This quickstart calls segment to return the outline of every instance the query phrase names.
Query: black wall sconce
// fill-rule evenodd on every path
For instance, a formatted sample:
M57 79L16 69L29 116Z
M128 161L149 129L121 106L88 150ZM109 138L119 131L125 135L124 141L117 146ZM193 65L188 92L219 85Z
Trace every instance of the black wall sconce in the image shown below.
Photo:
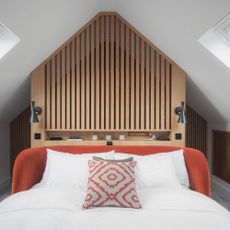
M177 123L179 123L183 124L187 123L187 121L185 113L185 107L184 102L181 102L181 106L176 107L175 109L175 113L179 116L178 119Z
M33 101L32 101L31 105L31 109L30 120L29 118L30 123L35 123L39 122L38 115L42 113L42 108L37 106L35 106L35 102Z

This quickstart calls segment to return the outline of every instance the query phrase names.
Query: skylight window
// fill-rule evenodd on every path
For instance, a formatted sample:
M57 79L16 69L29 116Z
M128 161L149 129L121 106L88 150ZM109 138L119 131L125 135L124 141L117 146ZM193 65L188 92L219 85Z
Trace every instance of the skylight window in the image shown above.
M4 25L1 22L0 25L0 59L12 49L20 40L15 34Z
M221 61L230 68L230 13L228 13L225 17L221 19L218 23L208 30L198 41L207 49Z

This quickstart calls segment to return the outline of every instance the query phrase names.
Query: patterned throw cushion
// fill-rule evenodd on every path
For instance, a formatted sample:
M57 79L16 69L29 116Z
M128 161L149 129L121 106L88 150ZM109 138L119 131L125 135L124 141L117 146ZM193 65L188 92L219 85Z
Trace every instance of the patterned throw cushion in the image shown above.
M135 186L135 169L136 163L135 161L129 162L110 162L102 160L89 160L89 169L88 188L86 197L83 205L83 209L87 209L91 207L107 207L105 206L133 208L137 209L142 208L138 198Z

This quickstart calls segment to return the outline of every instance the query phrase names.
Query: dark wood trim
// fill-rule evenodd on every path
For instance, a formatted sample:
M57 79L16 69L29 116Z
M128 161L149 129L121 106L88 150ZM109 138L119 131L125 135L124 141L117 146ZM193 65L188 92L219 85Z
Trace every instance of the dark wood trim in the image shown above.
M194 110L191 106L187 105L186 108L187 121L186 128L186 147L189 147L197 149L204 153L207 157L207 121Z
M220 178L229 183L230 183L230 132L222 130L214 130L216 129L212 130L212 174Z
M10 162L11 174L12 172L15 160L18 154L23 150L30 147L31 145L31 140L30 136L31 130L31 126L29 122L30 108L31 107L28 107L20 114L13 120L11 121L10 126L10 151L11 153L10 158Z

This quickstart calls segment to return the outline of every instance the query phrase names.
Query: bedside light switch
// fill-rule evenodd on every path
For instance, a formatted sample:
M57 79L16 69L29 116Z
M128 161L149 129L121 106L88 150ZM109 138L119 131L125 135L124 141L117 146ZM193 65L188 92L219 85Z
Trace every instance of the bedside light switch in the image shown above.
M181 140L182 138L182 133L176 133L175 136L176 141L177 140Z
M36 140L40 140L41 138L41 133L35 133L34 136L35 141Z
M113 144L113 142L112 141L108 141L106 142L107 146L112 146Z

